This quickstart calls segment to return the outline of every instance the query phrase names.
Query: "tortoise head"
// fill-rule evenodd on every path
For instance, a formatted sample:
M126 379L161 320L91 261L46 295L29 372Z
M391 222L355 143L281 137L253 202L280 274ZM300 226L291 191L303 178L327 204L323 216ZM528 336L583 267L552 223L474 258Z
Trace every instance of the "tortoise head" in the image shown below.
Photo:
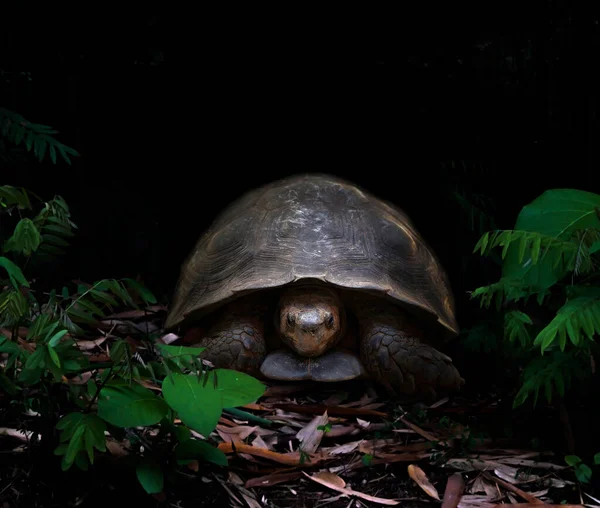
M276 319L280 334L283 342L294 350L298 355L306 357L314 357L319 356L336 344L341 337L344 315L342 306L336 294L330 289L316 285L291 287L283 292L280 299L279 312Z

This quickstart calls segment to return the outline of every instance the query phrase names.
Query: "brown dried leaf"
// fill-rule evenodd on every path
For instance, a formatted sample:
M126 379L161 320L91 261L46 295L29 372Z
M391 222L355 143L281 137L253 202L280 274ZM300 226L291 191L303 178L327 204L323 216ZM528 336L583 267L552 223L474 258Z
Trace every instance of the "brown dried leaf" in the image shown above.
M78 385L83 385L87 383L88 381L92 376L93 375L91 371L89 371L78 374L72 378L68 379L69 384Z
M271 449L271 446L267 445L264 440L260 436L256 436L256 437L251 443L253 447L267 449Z
M462 498L465 486L463 476L459 473L454 473L448 478L444 495L441 508L456 508Z
M106 447L112 455L119 457L123 457L128 455L129 453L125 445L117 441L112 438L108 438L106 441Z
M326 406L322 404L312 404L302 405L282 403L275 403L273 406L280 409L294 411L298 413L321 413L327 411L329 415L342 416L360 416L358 415L367 416L375 416L388 417L387 413L374 410L364 410L361 408L348 408L340 406Z
M247 481L245 485L246 488L259 487L268 487L294 480L302 476L301 472L292 472L288 473L277 473L265 476L254 478Z
M486 472L482 473L486 478L495 482L506 489L516 494L530 503L537 504L545 504L544 502L532 495L522 490L511 483L502 480L502 479L494 477Z
M440 501L440 497L435 487L431 483L428 478L425 472L418 466L414 464L410 464L408 467L408 473L410 477L414 480L425 493L436 500Z
M218 429L225 433L233 435L234 434L238 436L240 440L244 440L253 433L254 433L257 428L257 426L252 427L243 425L231 427L227 427L223 425L217 425L217 429Z
M302 429L296 434L297 439L299 440L303 451L307 453L312 453L316 451L324 435L324 431L317 428L321 426L325 426L328 422L327 410L323 414L314 418Z
M94 340L77 340L76 343L77 347L82 350L89 350L93 349L101 344L107 340L108 336L104 336Z
M285 465L296 466L309 467L328 458L327 456L318 453L312 454L308 454L310 461L302 461L299 452L280 453L265 449L258 448L242 443L219 443L218 448L225 453L231 453L236 452L240 454L246 454L271 460Z
M9 436L18 439L22 441L27 442L35 436L37 439L41 439L41 436L30 431L21 430L17 429L4 427L0 427L0 436L4 435L5 436Z
M436 436L422 429L416 425L409 421L403 416L402 415L399 419L408 427L412 430L420 435L426 439L430 441L437 441L438 439Z
M331 473L317 473L311 476L304 472L302 473L310 479L333 490L337 491L350 496L354 496L376 503L386 505L398 505L399 501L372 496L347 488L340 486L342 481L345 486L345 482L340 478L335 475L331 475ZM333 476L337 479L332 479Z
M352 452L358 448L362 441L358 441L350 442L327 450L330 455L340 455L347 454Z

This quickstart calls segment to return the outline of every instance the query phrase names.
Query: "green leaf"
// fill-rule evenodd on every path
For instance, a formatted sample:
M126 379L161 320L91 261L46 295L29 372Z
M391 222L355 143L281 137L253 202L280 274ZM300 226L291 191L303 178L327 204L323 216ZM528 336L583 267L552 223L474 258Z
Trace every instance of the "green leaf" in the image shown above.
M583 461L582 460L581 458L575 455L568 455L566 456L565 457L565 462L570 466L575 466Z
M15 289L19 289L19 286L15 283L17 282L23 286L30 287L27 281L20 268L7 258L0 256L0 267L3 267L8 273L15 288Z
M588 483L591 479L592 475L592 471L590 467L582 463L577 466L575 470L575 474L577 479L582 483Z
M162 389L165 400L172 409L177 412L182 422L206 437L214 430L222 412L222 394L216 390L211 383L203 383L203 379L194 375L186 375L178 373L174 373L163 381Z
M151 291L137 281L133 279L129 278L124 278L125 282L133 289L138 292L138 293L144 302L150 304L154 304L158 302L155 297Z
M67 241L63 239L58 236L49 234L43 234L41 238L41 239L44 243L48 243L58 247L68 247L71 245ZM43 229L47 229L51 226L47 226Z
M514 228L516 230L539 233L546 236L568 241L577 230L600 228L600 219L598 213L600 206L600 196L594 193L572 189L553 189L545 192L521 210ZM544 249L537 264L532 259L538 255L535 251L525 255L523 261L519 263L519 252L515 245L510 247L503 266L502 277L522 277L526 284L537 289L548 289L568 273L568 264L561 260L555 249ZM533 246L533 249L539 251L539 246Z
M24 190L16 188L12 186L7 185L3 186L0 186L0 201L3 200L9 205L17 205L23 209L31 209L31 204L28 197L26 192Z
M156 346L160 349L163 356L170 358L185 356L197 356L201 354L206 348L200 347L194 347L176 346L168 345L157 343Z
M203 441L195 439L188 439L178 444L175 449L175 453L177 460L181 463L196 459L202 459L215 464L223 466L227 466L228 464L227 456L219 449Z
M600 453L596 453L593 459L594 465L600 465Z
M543 329L539 333L534 341L534 345L541 347L541 354L555 341L557 334L561 339L561 350L564 350L566 341L561 338L566 334L574 346L578 346L583 339L582 331L586 334L588 339L593 340L593 333L600 333L599 320L593 318L600 313L600 299L587 296L580 296L566 302L558 311L556 315L548 325Z
M216 389L222 394L222 408L231 408L253 403L263 395L265 390L265 385L250 375L230 369L216 369L208 373L209 379L208 384L213 384L216 374Z
M118 427L125 427L148 426L156 424L165 417L168 411L168 407L164 400L155 395L152 391L134 382L129 385L126 381L114 380L105 385L102 389L98 401L98 415L107 422Z
M39 232L34 223L28 218L23 218L18 223L13 234L5 244L5 249L8 251L12 251L22 253L27 256L29 256L38 249L41 239Z
M50 357L56 366L60 368L61 365L60 360L57 353L55 349L48 345L47 348Z
M136 469L136 473L138 480L144 489L149 494L156 494L162 492L164 481L162 469L156 461L148 459L145 459L138 463Z
M69 330L60 330L53 335L48 342L48 345L53 348L54 347L59 343L63 336L67 334Z
M82 450L84 446L83 442L83 438L85 430L85 426L79 426L75 431L69 442L66 452L63 458L62 465L63 470L67 469L72 465L75 460L76 455Z

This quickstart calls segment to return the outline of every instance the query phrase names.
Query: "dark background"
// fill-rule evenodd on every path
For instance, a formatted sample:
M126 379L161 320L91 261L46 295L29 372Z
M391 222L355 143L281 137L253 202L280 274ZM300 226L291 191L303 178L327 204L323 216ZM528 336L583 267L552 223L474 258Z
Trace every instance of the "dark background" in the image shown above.
M251 187L301 171L329 172L351 179L406 210L448 268L463 317L469 291L495 277L471 252L479 235L455 197L455 191L482 207L501 228L511 228L521 207L550 187L571 187L598 192L598 15L573 9L569 2L531 2L526 5L505 3L489 4L485 10L470 3L364 13L358 10L347 20L348 9L326 19L319 9L295 14L271 11L253 16L235 9L221 14L95 12L85 15L54 10L34 23L29 16L2 21L0 65L0 104L25 116L28 120L57 127L59 140L82 153L72 166L37 162L0 167L2 183L28 187L48 199L59 193L68 201L80 232L66 258L49 277L55 282L76 276L89 281L105 277L140 276L161 299L171 296L181 263L196 239L224 205Z

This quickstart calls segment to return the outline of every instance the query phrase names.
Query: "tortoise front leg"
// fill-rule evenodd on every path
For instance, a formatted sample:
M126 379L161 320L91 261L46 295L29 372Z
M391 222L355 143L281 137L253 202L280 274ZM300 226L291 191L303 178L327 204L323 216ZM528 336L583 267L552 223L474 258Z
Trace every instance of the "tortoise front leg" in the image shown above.
M364 306L359 311L361 359L365 368L375 381L379 382L393 395L415 396L433 402L438 396L458 390L464 382L450 358L422 340L419 331L410 325L409 321L394 308L375 306Z
M203 358L209 361L217 368L226 368L244 372L254 376L260 376L260 367L266 354L266 347L264 337L265 306L259 304L253 305L238 304L234 303L222 310L204 337L195 346L207 348L202 354Z

